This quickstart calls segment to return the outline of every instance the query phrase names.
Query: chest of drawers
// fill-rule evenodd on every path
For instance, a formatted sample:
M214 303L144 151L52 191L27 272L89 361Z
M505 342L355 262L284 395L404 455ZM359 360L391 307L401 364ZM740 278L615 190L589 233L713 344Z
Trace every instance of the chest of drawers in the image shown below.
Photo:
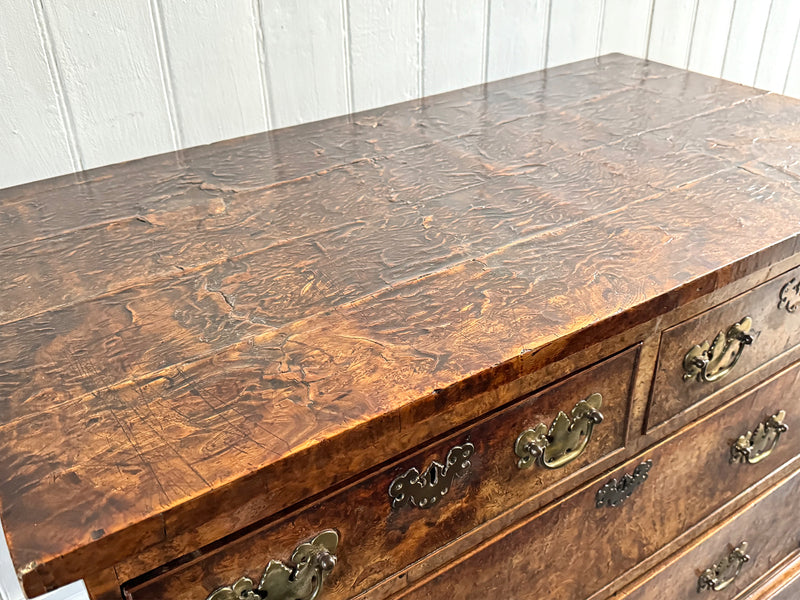
M565 599L731 597L790 598L800 571L799 470L800 305L800 102L617 54L439 96L0 191L2 294L0 301L0 515L21 584L31 597L83 577L93 598L236 600L458 599L485 596Z

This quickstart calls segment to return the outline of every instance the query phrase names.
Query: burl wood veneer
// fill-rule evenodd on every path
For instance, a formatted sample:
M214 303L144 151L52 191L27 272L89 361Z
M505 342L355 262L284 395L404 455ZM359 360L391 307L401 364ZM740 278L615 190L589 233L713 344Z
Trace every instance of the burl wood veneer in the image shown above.
M642 588L664 561L727 520L737 511L781 502L753 499L797 468L800 445L788 432L769 458L749 468L727 464L734 439L781 409L792 426L800 336L799 286L800 232L800 103L774 94L619 55L609 56L366 112L0 190L0 514L18 576L30 596L84 577L94 598L202 598L246 575L257 581L270 559L288 562L295 547L326 528L339 532L338 559L319 598L377 600L396 594L451 599L449 581L486 585L511 546L536 554L512 581L519 591L558 553L572 552L582 535L598 545L577 553L584 580L549 575L566 600ZM552 422L594 392L603 394L602 416L580 456L560 469L518 469L514 442L523 430ZM389 484L406 470L444 460L450 447L472 443L471 466L431 508L390 505ZM755 338L724 381L683 381L685 351L750 315ZM595 488L652 458L649 480L623 506L596 513ZM667 508L693 470L712 482L679 498L685 511ZM458 567L473 562L488 569L478 577ZM790 553L783 541L763 569ZM552 551L537 546L528 530L549 541Z

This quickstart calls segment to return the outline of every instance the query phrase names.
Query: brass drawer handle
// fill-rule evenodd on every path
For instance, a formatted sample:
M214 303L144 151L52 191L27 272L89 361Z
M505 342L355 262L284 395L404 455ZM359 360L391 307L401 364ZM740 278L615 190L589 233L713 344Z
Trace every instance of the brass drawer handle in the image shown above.
M744 317L741 321L730 326L727 331L720 331L712 342L705 341L701 344L693 347L686 353L683 361L684 373L683 378L685 382L694 379L701 382L712 382L722 379L731 371L738 361L747 345L752 344L754 338L749 333L752 326L752 318Z
M579 402L571 412L570 418L561 410L549 428L543 423L522 432L515 442L514 450L519 459L516 465L521 469L526 469L537 463L543 468L556 469L565 465L580 456L589 442L594 426L603 421L603 416L599 411L602 404L602 396L598 393L593 393L587 398Z
M455 477L465 475L471 466L469 459L474 453L474 445L469 442L456 446L448 452L444 465L434 460L421 475L417 468L412 468L393 480L389 487L389 495L392 500L392 507L396 509L406 504L410 504L419 508L429 508L448 492Z
M758 425L754 432L749 431L744 435L740 436L732 446L730 463L742 463L755 464L769 456L776 446L782 433L788 431L788 426L784 423L785 411L782 410Z
M621 505L646 481L649 472L652 466L652 461L648 460L641 463L634 469L633 474L625 473L619 481L614 477L600 488L596 494L596 507L600 508L604 506L611 508Z
M746 553L748 543L743 541L727 555L710 568L705 570L698 579L697 591L702 592L703 590L720 591L725 588L736 579L744 563L751 559Z
M242 577L230 586L221 587L210 594L206 600L260 600L264 598L271 600L314 600L321 591L326 577L336 565L335 553L339 540L338 532L326 529L309 542L298 545L294 551L289 565L279 560L270 560L257 587L249 577Z

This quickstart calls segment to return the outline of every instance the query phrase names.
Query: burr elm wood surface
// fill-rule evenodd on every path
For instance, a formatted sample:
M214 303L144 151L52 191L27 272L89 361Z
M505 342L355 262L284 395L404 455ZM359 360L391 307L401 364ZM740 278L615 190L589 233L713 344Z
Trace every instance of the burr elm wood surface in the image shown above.
M783 308L776 309L777 299L781 297L781 289L792 281L800 281L800 268L796 268L782 275L703 313L662 331L659 353L659 360L653 380L651 399L648 410L647 429L653 428L694 404L732 383L736 378L745 376L767 361L800 344L800 319ZM704 341L712 341L720 330L740 321L748 315L754 323L751 332L755 341L743 354L731 374L716 382L705 382L701 385L684 381L683 359L688 348Z
M795 146L800 142L800 104L788 98L618 55L610 56L403 104L0 191L0 395L0 514L15 563L28 593L36 593L105 568L160 543L174 559L337 484L469 419L471 396L525 374L538 350L580 337L584 346L800 251L800 206Z
M479 551L465 562L449 568L428 598L451 598L439 590L452 589L457 597L473 598L477 589L482 597L525 598L516 585L538 599L546 589L550 598L567 599L586 598L693 526L739 494L800 454L800 437L785 436L767 459L753 466L729 463L730 442L785 406L800 380L800 366L795 365L697 422L589 484L566 501L546 508L525 521L523 534L505 533L513 539L507 544L500 535L488 545L501 550ZM190 600L203 597L203 593L247 573L260 573L265 557L288 555L298 540L335 522L346 545L340 553L337 569L326 581L324 600L341 600L356 597L360 592L474 527L528 496L542 493L562 472L532 469L521 473L506 454L522 423L537 423L539 415L523 416L534 409L551 416L554 400L564 403L595 383L606 389L617 362L632 359L630 350L589 370L600 371L601 376L587 372L568 379L567 389L551 389L541 396L543 407L530 398L471 429L422 452L422 456L440 456L455 444L469 438L477 445L470 472L454 486L435 511L393 510L377 490L385 490L396 475L424 461L418 456L275 523L269 525L162 576L125 589L128 600ZM651 477L622 505L612 508L595 506L597 490L611 478L620 478L645 460L652 460ZM571 468L573 472L595 459L602 450L587 448L588 457L581 456ZM624 421L604 407L605 424L618 427ZM592 435L599 434L609 435L600 424ZM567 555L570 568L558 567ZM608 396L615 403L620 399L618 392ZM358 506L358 520L349 517ZM421 596L431 591L424 587Z
M593 505L597 484L583 488L558 505L521 524L506 535L480 547L441 573L432 577L392 600L423 600L431 598L472 599L477 588L488 595L525 600L537 600L545 594L572 600L589 597L623 571L654 550L653 541L676 524L647 501L648 489L658 464L654 461L650 476L625 503L615 509L599 511ZM728 588L715 592L713 597L731 600L797 549L800 538L796 528L785 525L796 520L796 498L800 490L800 472L796 471L665 563L648 574L644 581L611 597L629 600L685 600L698 597L697 584L699 574L712 566L743 541L747 541L751 559ZM697 484L688 493L703 495ZM634 460L624 466L628 473L636 465ZM665 491L670 496L676 496L674 487ZM568 562L566 567L561 566L561 560Z

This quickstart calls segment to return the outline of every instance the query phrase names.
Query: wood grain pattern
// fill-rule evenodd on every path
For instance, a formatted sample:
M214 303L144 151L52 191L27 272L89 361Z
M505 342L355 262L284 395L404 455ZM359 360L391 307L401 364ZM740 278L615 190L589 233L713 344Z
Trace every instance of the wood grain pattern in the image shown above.
M796 500L800 484L800 475L795 473L765 494L752 502L725 522L697 540L686 549L642 581L634 585L630 592L621 594L627 600L643 600L651 597L656 589L659 596L671 600L693 597L696 593L698 575L718 561L742 541L748 541L748 552L751 558L743 567L739 575L727 588L715 593L715 597L727 599L734 598L797 548L800 541L800 532L793 522L792 515L796 514Z
M750 596L751 600L792 600L798 597L800 593L800 556L796 553L791 559L780 567L780 571L769 578L769 580L755 590Z
M780 301L782 288L793 279L800 282L800 270L796 269L781 276L694 318L666 330L662 334L659 362L656 368L647 422L648 429L656 426L710 395L723 389L770 360L794 347L800 343L800 321L795 314L788 312ZM746 348L730 373L716 382L684 381L683 358L692 346L708 341L712 342L717 334L748 316L753 320L752 332L754 339L753 344ZM725 400L722 394L717 401Z
M772 464L732 465L728 462L730 444L737 436L791 397L800 376L800 369L794 367L741 399L615 469L612 473L594 482L496 537L399 597L406 599L450 597L459 600L473 597L474 589L522 600L541 597L542 588L561 598L586 598L741 491L747 489L781 463L796 456L800 441L780 439L788 444L766 459ZM795 496L800 477L796 476L767 499L762 507L744 514L757 513L757 524L747 532L741 524L733 535L744 536L731 541L734 545L744 538L759 546L761 554L754 565L747 565L747 572L759 572L795 548L800 536L798 528L777 525L797 511L798 503ZM647 479L621 506L595 508L595 494L604 482L630 472L646 458L654 462ZM696 576L687 578L687 572L712 565L719 556L705 562L694 557L690 569L683 568L683 581L658 579L630 597L651 598L655 589L672 599L693 597L685 591L696 585ZM570 568L560 563L568 555ZM765 526L764 521L775 524L776 530Z
M0 389L7 400L0 410L0 504L12 554L27 590L45 590L86 574L86 564L100 571L158 544L162 563L187 555L358 475L515 398L482 394L540 368L540 357L583 349L799 252L794 154L800 109L794 101L626 57L612 56L347 117L251 137L1 192L4 292L0 305Z
M342 576L329 580L325 593L327 599L340 600L350 598L478 525L497 516L526 498L540 495L555 483L574 475L592 463L605 460L623 446L630 387L639 348L632 348L482 421L385 469L335 496L321 501L275 526L260 530L180 570L126 591L134 599L174 597L180 599L198 597L247 571L254 576L266 565L265 558L290 553L294 544L316 528L335 527L342 535L342 551L337 569L341 568ZM546 470L538 467L520 471L513 449L516 438L524 429L545 422L549 427L559 410L569 413L578 401L595 392L602 394L604 421L593 430L588 446L581 456L559 470ZM422 471L432 460L443 461L449 449L470 440L475 447L468 474L456 480L438 504L427 510L406 505L393 509L387 491L394 478L414 467Z

